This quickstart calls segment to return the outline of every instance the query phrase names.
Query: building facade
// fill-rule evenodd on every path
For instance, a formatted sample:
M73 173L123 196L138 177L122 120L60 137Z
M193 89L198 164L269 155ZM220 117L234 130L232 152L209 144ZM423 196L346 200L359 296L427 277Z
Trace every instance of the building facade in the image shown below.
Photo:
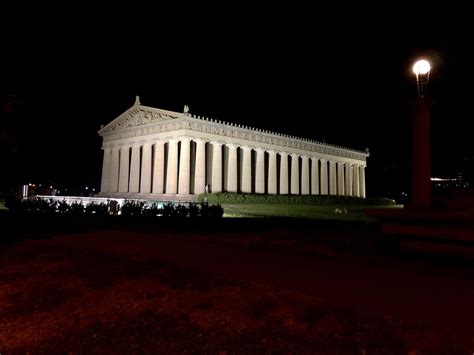
M368 153L287 135L191 115L185 105L184 114L140 105L138 96L134 105L98 132L103 139L103 163L101 185L101 196L129 198L193 200L196 196L205 192L229 192L307 195L337 195L365 197L365 170Z

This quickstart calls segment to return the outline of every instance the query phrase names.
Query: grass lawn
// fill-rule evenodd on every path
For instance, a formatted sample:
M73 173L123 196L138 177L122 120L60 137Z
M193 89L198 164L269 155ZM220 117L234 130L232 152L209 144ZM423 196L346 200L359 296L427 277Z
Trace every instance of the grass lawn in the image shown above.
M7 210L7 208L5 206L5 198L2 196L0 196L0 210Z
M289 217L332 220L334 219L351 221L372 222L376 219L367 216L364 210L369 207L373 208L378 206L351 206L319 205L297 205L267 204L224 204L224 217ZM403 206L397 205L395 206L380 206L382 208L400 208Z
M336 248L320 249L320 241L327 229L298 225L281 228L280 236L288 238L275 240L274 220L267 220L271 228L243 233L225 228L212 234L214 242L209 242L209 234L200 230L184 234L172 228L156 233L112 229L63 234L53 238L20 242L0 252L0 353L7 353L189 353L250 354L259 353L374 354L470 354L472 333L469 320L472 269L454 265L447 267L431 263L364 255L363 258ZM302 242L316 251L332 252L325 256L303 257L284 252ZM282 246L277 253L255 248L252 243L257 238ZM233 247L227 241L232 235L241 241ZM226 224L246 224L239 220L225 219Z

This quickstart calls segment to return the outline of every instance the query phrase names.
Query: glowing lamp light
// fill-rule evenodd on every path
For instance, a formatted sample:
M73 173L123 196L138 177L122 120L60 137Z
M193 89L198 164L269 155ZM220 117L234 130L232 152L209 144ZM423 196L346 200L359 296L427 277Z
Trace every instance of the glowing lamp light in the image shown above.
M430 73L431 67L430 63L426 59L421 59L416 62L413 66L413 71L416 75L418 95L421 98L425 97L427 93L427 90Z
M413 67L413 72L417 75L422 75L426 74L431 70L431 66L429 62L428 61L423 59L416 62Z

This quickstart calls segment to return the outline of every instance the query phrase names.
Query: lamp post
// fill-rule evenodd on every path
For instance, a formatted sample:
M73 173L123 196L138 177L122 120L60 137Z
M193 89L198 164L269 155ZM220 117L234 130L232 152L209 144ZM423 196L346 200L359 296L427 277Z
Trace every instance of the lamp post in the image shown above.
M430 112L431 104L426 96L431 66L427 60L418 60L413 67L413 72L415 73L417 82L418 97L414 104L413 113L412 160L412 197L410 206L419 209L427 209L431 207L431 163L430 140Z

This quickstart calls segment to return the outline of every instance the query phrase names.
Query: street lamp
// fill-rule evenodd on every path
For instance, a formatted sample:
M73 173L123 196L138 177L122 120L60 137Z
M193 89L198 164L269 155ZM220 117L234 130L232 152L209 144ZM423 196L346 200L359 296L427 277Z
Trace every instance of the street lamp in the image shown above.
M412 192L411 207L418 209L429 209L431 206L431 172L430 117L431 102L426 97L428 83L431 66L427 60L423 59L416 62L413 67L413 71L416 75L418 94L418 99L414 102L413 113L412 162Z
M414 64L413 68L413 72L415 73L417 81L417 85L418 95L419 97L423 97L426 95L429 78L431 67L430 63L427 60L423 59L418 61Z

